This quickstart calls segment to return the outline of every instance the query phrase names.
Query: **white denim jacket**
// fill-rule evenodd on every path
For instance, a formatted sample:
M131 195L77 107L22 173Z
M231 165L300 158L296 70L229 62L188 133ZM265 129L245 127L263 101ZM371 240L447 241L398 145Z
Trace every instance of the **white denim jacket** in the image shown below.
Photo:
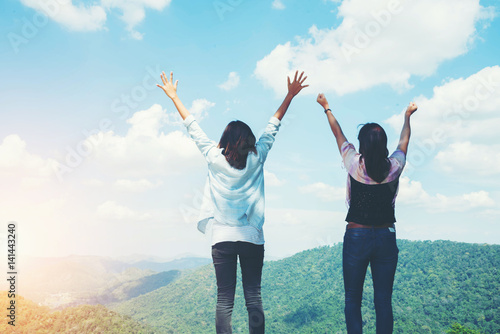
M251 226L261 232L264 221L265 202L264 191L264 176L263 165L272 146L280 126L280 120L273 116L269 121L264 132L256 143L257 154L250 152L247 158L246 167L241 170L231 167L222 153L222 149L217 147L217 143L209 139L191 114L183 122L189 134L208 163L208 174L204 197L198 222L198 228L202 233L206 233L207 223L213 219L219 224L235 227Z

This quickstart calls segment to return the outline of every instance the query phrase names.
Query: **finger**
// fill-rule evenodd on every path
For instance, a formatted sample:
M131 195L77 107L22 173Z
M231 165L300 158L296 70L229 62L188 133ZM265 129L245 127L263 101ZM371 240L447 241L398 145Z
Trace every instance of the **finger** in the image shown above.
M175 88L177 91L178 80L176 80L175 84Z
M161 79L162 79L163 84L166 84L166 77L164 72L162 71Z
M287 79L288 85L291 85L290 77L287 76Z
M310 86L308 85L303 85L305 86L301 86L301 88L305 88Z
M298 69L295 73L294 81L297 81Z
M301 84L306 80L307 76L305 76L301 81L299 77L299 83ZM305 72L302 72L301 77L302 75L302 74Z
M302 77L304 74L304 70L300 75L298 79L299 83L300 81L301 83Z
M173 73L171 70L170 75L170 81L168 82L172 83L173 81Z

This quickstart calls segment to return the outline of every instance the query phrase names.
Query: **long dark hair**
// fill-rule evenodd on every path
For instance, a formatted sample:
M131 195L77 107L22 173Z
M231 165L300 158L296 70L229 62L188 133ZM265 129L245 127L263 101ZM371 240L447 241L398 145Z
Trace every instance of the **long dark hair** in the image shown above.
M256 139L249 126L241 121L231 121L226 127L220 139L218 147L223 149L222 153L231 166L237 169L244 169L246 166L247 157L249 152L257 153L255 146L256 142Z
M358 135L359 145L359 152L361 155L360 159L364 159L364 162L368 176L378 183L381 183L388 175L390 168L390 163L388 159L387 138L385 131L378 123L366 123L360 130Z

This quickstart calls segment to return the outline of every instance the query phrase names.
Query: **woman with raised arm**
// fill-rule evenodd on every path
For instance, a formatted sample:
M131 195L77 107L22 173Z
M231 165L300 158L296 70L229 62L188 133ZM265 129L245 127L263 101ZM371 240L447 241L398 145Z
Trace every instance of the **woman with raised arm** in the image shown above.
M388 157L387 136L382 127L375 123L367 123L360 130L358 135L359 145L359 154L353 145L347 141L336 118L333 114L324 95L319 93L317 101L324 109L348 174L347 183L347 203L349 207L346 219L347 223L343 246L343 270L345 293L345 315L348 334L362 333L361 305L364 282L367 268L370 263L374 289L374 300L376 315L376 334L393 333L392 294L393 284L398 258L398 250L395 234L395 212L394 208L398 187L399 177L404 167L410 135L410 117L417 109L416 103L410 103L405 113L405 120L397 149Z
M217 281L216 333L232 333L231 318L233 308L237 276L237 260L239 256L244 294L248 313L250 333L264 333L265 321L261 297L261 279L264 255L264 237L262 228L264 223L264 178L263 165L273 144L281 122L293 98L304 88L309 85L302 85L307 77L303 77L303 71L298 77L298 70L292 83L288 77L288 92L283 102L269 122L264 132L257 142L249 126L241 121L232 121L226 127L218 144L207 137L194 118L184 106L177 94L177 81L173 84L173 73L168 79L163 71L161 77L163 85L158 85L174 103L190 135L208 163L208 177L202 213L197 228L204 233L208 222L212 222L212 255Z

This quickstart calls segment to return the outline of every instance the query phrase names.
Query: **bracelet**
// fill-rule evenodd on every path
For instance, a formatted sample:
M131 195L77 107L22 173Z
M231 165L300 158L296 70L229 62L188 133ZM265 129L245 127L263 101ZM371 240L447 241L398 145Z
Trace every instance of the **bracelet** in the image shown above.
M329 108L324 110L325 114L329 111L331 111L331 109Z

